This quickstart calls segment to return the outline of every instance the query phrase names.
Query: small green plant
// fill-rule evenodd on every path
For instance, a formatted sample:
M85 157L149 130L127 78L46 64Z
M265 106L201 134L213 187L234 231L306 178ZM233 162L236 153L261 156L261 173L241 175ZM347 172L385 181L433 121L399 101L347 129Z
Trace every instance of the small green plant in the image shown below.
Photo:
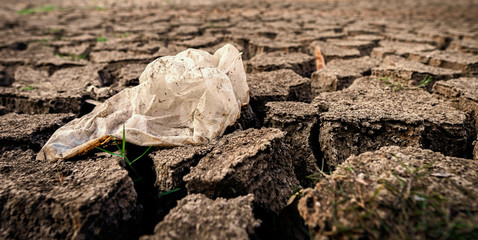
M106 42L107 40L107 38L100 36L98 37L97 38L97 42Z
M431 76L426 75L424 78L419 84L416 88L418 89L421 88L425 88L430 82L432 78Z
M348 161L347 165L348 163L348 167L346 168L339 165L337 167L344 170L345 171L347 171L353 174L354 175L355 175L355 171L354 170Z
M351 173L355 173L355 172L351 166L349 162L348 164L348 168Z
M130 161L126 153L126 138L125 127L123 124L123 129L122 134L123 134L121 142L121 148L116 141L119 139L117 139L110 135L110 136L115 144L120 153L114 153L105 149L99 147L95 147L99 150L115 156L123 158L125 162L132 171L136 176L137 178L132 180L134 181L132 182L137 182L142 180L142 178L138 171L137 171L133 165L136 162L144 156L152 147L153 146L149 146L141 155L134 159L135 160ZM171 194L180 190L182 189L180 188L176 188L171 190L157 194L157 197L162 197Z
M36 89L34 86L28 85L28 86L21 88L20 91L28 91Z
M100 6L96 6L95 9L95 10L100 11L107 9L105 8Z
M392 76L387 76L389 77L384 77L380 79L392 92L401 91L399 90L404 90L405 88L400 81L394 80Z
M402 90L403 89L400 83L399 83L400 85L395 84L390 81L389 81L385 79L382 81L387 85L389 89L393 92L400 90Z
M113 136L109 136L113 139L113 141L120 152L120 154L114 153L105 149L97 147L96 148L102 151L110 154L114 156L117 156L123 158L126 163L137 177L139 178L133 181L137 181L142 179L140 175L134 167L133 164L140 159L150 150L152 146L148 147L141 155L132 161L130 161L126 154L126 142L125 131L125 127L123 124L123 131L122 146L120 147Z
M34 8L30 8L17 11L17 14L22 15L27 15L35 13L49 12L54 10L56 8L52 5L45 5L45 6Z
M380 79L392 92L396 92L402 90L415 90L419 89L424 88L429 84L432 78L431 76L426 75L420 82L416 87L409 87L410 79L404 79L403 82L399 79L395 79L391 76L385 77L380 78Z

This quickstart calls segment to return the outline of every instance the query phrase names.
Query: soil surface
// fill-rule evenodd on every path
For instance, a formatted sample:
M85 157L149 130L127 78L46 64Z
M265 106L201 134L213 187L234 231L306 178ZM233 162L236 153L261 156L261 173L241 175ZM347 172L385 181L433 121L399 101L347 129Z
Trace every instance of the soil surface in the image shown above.
M301 0L297 1L155 0L125 1L101 0L29 0L23 1L1 0L0 17L0 239L300 239L361 238L381 239L436 238L478 239L478 189L478 0L404 0ZM153 148L130 168L123 159L97 150L69 161L49 162L35 160L36 154L54 131L68 122L91 111L96 105L124 89L139 85L138 78L148 63L159 57L173 55L188 48L196 48L212 52L229 42L241 50L250 90L250 104L243 107L240 119L221 137L206 145L169 148ZM126 144L128 159L139 157L147 148ZM116 151L114 143L105 149Z

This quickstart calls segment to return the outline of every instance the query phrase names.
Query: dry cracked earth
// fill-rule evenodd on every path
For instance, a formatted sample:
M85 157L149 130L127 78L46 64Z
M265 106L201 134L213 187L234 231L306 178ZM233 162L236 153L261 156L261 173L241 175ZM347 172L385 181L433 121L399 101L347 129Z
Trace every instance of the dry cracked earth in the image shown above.
M390 239L478 239L478 0L380 1L376 0L308 1L132 1L31 1L1 0L0 16L0 239L340 239L345 238ZM121 158L97 150L69 161L49 162L35 161L35 155L55 130L69 121L92 111L95 102L101 102L122 90L137 85L139 76L147 64L158 57L176 54L188 48L198 48L212 52L226 43L232 43L242 51L251 97L250 104L242 109L241 118L218 139L206 145L154 149L134 164L142 179L135 178ZM131 159L144 151L142 147L126 145Z

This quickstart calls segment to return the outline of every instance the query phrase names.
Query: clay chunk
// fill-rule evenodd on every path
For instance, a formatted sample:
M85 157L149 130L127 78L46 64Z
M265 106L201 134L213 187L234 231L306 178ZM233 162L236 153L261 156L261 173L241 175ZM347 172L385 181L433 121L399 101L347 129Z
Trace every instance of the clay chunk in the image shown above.
M377 151L363 153L358 156L352 156L341 164L337 168L331 175L327 175L313 188L306 189L302 192L303 196L299 202L298 209L314 239L411 239L419 236L425 239L436 239L453 235L463 239L474 238L478 231L478 202L477 175L478 163L472 160L445 156L439 153L414 147L403 148L395 146L381 148Z
M252 202L254 198L252 194L231 199L218 198L214 200L208 198L202 194L191 194L179 201L177 206L173 208L163 221L156 225L153 235L144 236L139 239L144 240L181 239L242 239L247 240L254 232L254 228L260 226L260 221L255 219L252 210Z
M284 140L284 133L278 129L265 128L261 129L250 129L240 132L235 132L221 138L212 151L199 161L198 165L192 168L190 173L184 177L188 193L202 193L209 197L233 197L253 193L255 197L254 203L263 208L272 212L277 212L284 207L291 192L299 183L295 176L289 149Z
M322 151L329 164L333 166L342 162L351 155L356 155L367 151L376 150L383 146L395 145L402 146L415 146L433 150L451 156L471 158L472 144L476 136L470 120L466 113L449 106L445 101L437 99L422 89L417 89L413 87L405 87L399 90L386 85L379 79L366 77L358 79L348 88L341 91L321 94L312 101L320 109L320 132L318 140Z
M283 101L285 102L270 102L266 104L267 111L264 124L269 127L278 128L285 132L285 136L287 143L291 145L291 154L296 175L303 186L309 185L312 181L306 177L318 172L319 172L318 162L322 159L316 159L316 153L318 156L318 147L317 140L319 132L318 127L318 110L310 104L298 102Z
M36 161L32 150L15 149L0 152L0 197L1 201L0 230L0 239L130 239L136 236L142 227L138 225L142 211L142 207L137 200L137 194L128 173L118 162L117 158L108 156L104 153L96 155L88 159L71 162L59 162L53 163L42 161Z

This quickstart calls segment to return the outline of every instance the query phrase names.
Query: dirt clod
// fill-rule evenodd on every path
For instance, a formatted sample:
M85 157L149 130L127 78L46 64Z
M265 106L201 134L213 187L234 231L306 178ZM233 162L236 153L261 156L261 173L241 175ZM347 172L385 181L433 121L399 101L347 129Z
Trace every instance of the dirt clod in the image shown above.
M256 220L253 215L252 208L253 194L230 199L218 198L214 200L208 198L202 194L191 194L178 202L178 206L172 209L162 222L155 227L155 234L148 236L144 236L140 238L141 240L168 239L247 239L254 234L254 228L260 227L260 221Z
M213 150L200 160L198 164L192 168L190 173L184 177L188 193L202 193L209 197L234 197L250 193L254 193L254 203L260 207L272 212L278 212L285 206L288 197L299 183L296 178L288 145L284 142L284 133L277 129L265 128L259 130L253 129L232 133L221 138ZM270 189L266 193L264 189Z
M421 89L405 88L398 90L393 90L379 79L368 77L357 79L351 87L342 91L321 94L315 98L313 102L320 110L320 132L318 140L325 158L331 166L341 163L349 156L372 150L376 150L383 146L391 145L406 146L415 146L434 150L450 156L465 157L471 158L472 143L475 137L475 133L470 120L464 112L452 108L445 102L432 97L432 95Z
M349 158L337 167L336 171L330 175L326 175L315 187L303 191L303 197L299 203L299 211L310 231L315 239L326 238L358 238L365 237L373 239L436 238L445 237L474 238L478 233L478 205L475 199L478 197L478 190L474 187L478 182L478 163L472 160L444 156L438 153L413 147L403 148L394 146L382 148L374 152L368 152Z

